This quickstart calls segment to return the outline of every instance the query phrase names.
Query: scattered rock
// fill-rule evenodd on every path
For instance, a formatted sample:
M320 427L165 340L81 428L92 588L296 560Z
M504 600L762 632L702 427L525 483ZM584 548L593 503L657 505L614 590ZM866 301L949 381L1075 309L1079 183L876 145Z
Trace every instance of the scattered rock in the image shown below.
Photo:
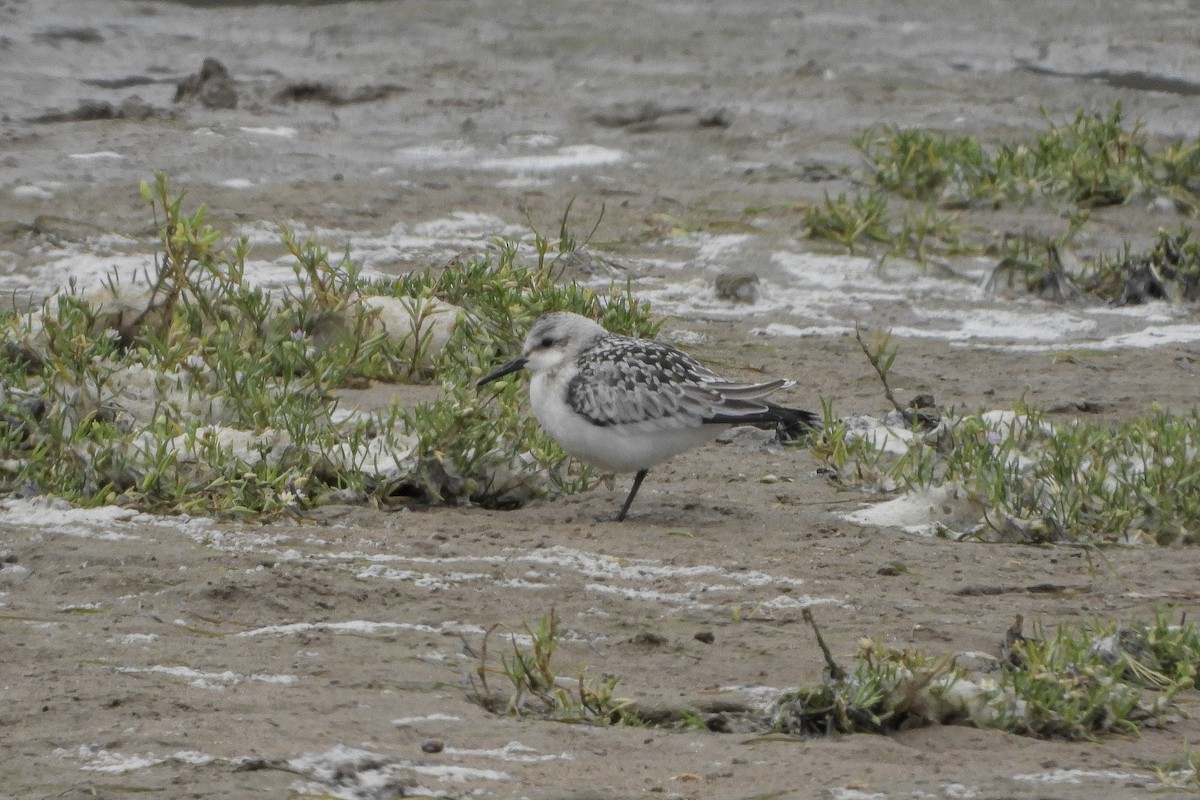
M724 714L713 714L705 718L705 727L712 732L719 733L730 733L734 732L728 716Z
M217 461L225 462L227 456L235 458L251 469L261 463L278 464L292 441L288 432L268 428L260 432L256 432L215 425L200 427L193 433L181 434L168 441L163 449L175 454L174 464L194 467L194 480L211 481L221 476L218 469L209 465ZM143 438L149 444L146 454L148 459L157 458L161 449L151 433ZM217 452L223 453L219 459L215 459L210 455Z
M716 298L732 302L743 303L752 303L757 301L760 278L756 273L731 271L722 273L713 281Z
M847 439L858 437L863 439L875 449L896 455L904 455L915 438L910 426L906 425L903 416L899 412L891 411L884 421L865 415L847 417L842 420L845 425Z
M47 123L80 121L103 120L115 118L116 112L112 104L106 101L84 100L73 111L52 111L34 118L34 122Z
M207 57L203 61L200 71L185 78L177 84L176 93L174 99L174 103L189 103L198 102L207 108L216 109L232 109L237 107L238 97L234 81L226 67L215 58Z
M0 591L10 591L24 583L32 573L29 568L15 563L4 563L0 568Z
M920 438L930 442L935 441L943 431L939 426L941 422L941 417L936 410L930 411L921 409L911 410L907 409L903 410L893 409L884 417L884 425L893 429L899 429L912 430L914 422L918 423Z
M25 232L38 237L54 245L58 245L64 242L81 242L104 233L104 229L92 223L61 216L46 214L40 214L35 217L32 225L28 226Z
M82 79L82 83L104 89L126 89L136 86L153 85L162 81L145 75L130 75L117 78L88 78Z
M645 125L668 116L691 113L693 109L689 106L662 107L657 101L650 100L639 103L618 103L604 112L597 112L592 115L592 120L597 125L608 128L615 128Z
M698 631L694 636L694 639L706 644L713 644L715 641L715 637L713 632L709 630L702 631Z
M798 176L801 181L814 183L830 181L839 179L840 175L825 165L817 163L809 163L798 166L799 172Z
M59 292L47 299L41 309L27 315L24 330L18 332L19 339L15 344L26 350L37 360L48 357L51 338L47 331L47 322L59 319L65 303L84 305L92 312L92 323L89 333L95 337L108 335L128 342L147 327L162 324L170 311L165 292L157 291L147 283L138 281L115 281L77 294L69 292Z
M265 768L284 769L332 790L329 794L376 799L406 797L415 784L411 774L411 762L338 744L324 753L310 753L288 760L283 768L271 764Z
M704 713L743 714L752 714L758 711L758 706L750 702L743 696L735 694L709 694L705 693L694 697L691 701L696 709Z
M160 115L159 111L138 95L128 96L117 108L117 118L121 119L134 120L148 119Z
M1110 403L1084 399L1055 402L1046 406L1045 413L1052 414L1100 413L1106 411L1111 407Z
M1075 71L1061 70L1023 58L1014 59L1019 67L1036 74L1081 80L1102 82L1115 88L1169 93L1184 96L1200 96L1200 82L1163 74L1157 74L1140 70L1101 69L1086 71Z
M667 644L668 638L660 634L649 631L643 631L635 635L630 641L632 644L649 647L660 647Z
M98 44L104 42L104 38L96 28L86 27L51 26L40 32L34 34L32 38L35 42L52 44L57 45L64 42L76 44Z
M397 485L412 478L418 464L416 453L419 442L417 438L392 431L387 435L364 441L357 440L338 443L327 455L332 471L359 472L380 482Z
M1158 240L1148 252L1138 256L1126 256L1125 261L1116 267L1117 273L1111 280L1120 281L1120 294L1113 302L1119 306L1140 304L1154 300L1166 300L1176 303L1188 303L1200 300L1200 245L1190 239L1190 233L1184 232L1173 236L1160 231Z
M128 429L148 428L165 407L170 407L178 418L197 420L206 424L216 424L227 421L234 415L225 398L194 382L192 374L185 371L161 372L140 364L130 364L119 367L109 364L111 368L101 386L68 384L62 377L56 379L52 396L63 399L63 404L52 403L54 411L68 409L72 419L79 420L95 417L112 421ZM156 446L151 435L145 446L148 457L152 457Z
M686 704L677 704L641 702L634 701L629 705L629 709L648 725L656 727L670 727L683 722L694 716L696 709Z
M108 101L92 100L83 100L75 109L68 111L51 111L33 118L31 122L42 123L50 123L124 119L139 120L169 115L161 110L154 108L138 95L133 95L115 106Z
M914 396L908 404L910 409L925 409L936 408L936 402L934 396L928 393L922 393Z
M632 132L650 132L711 127L728 127L732 122L726 109L698 111L693 106L665 106L654 100L632 103L616 103L607 110L594 113L590 117L591 121L603 127L612 128L626 128Z
M408 87L392 84L370 85L348 90L323 82L297 82L288 84L274 93L273 100L277 103L318 102L334 106L376 101L385 99L395 94L409 91Z
M31 234L35 233L33 226L27 223L10 220L0 221L0 244L12 246ZM14 196L23 197L34 196L40 199L50 199L43 196L40 190L35 187L17 187ZM22 194L21 189L31 192L30 194ZM53 195L48 192L44 194Z
M732 118L729 112L724 107L703 112L697 117L697 125L701 128L728 128L732 123Z
M403 357L416 360L418 369L426 370L430 368L445 347L458 324L462 308L431 298L379 296L364 296L357 305L350 306L321 320L311 332L317 347L324 347L341 337L350 336L364 338L377 333L384 333L392 344L400 348ZM358 316L365 313L371 318L364 323ZM366 331L360 330L365 323Z
M421 744L421 751L428 754L434 754L442 752L444 748L444 744L441 740L435 739L424 739Z
M585 250L577 250L566 253L559 259L559 263L566 269L576 270L590 276L602 276L611 278L628 274L628 267L610 258Z

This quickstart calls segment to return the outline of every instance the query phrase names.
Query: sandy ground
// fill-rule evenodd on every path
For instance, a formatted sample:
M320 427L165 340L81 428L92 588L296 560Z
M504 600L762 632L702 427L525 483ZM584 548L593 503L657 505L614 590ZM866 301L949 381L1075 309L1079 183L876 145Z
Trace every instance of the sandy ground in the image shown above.
M1045 624L1142 618L1164 604L1194 615L1200 558L1194 549L1115 549L1088 556L1075 549L951 543L851 525L839 516L871 499L828 483L809 452L758 453L714 444L652 472L626 525L594 521L617 507L627 484L504 513L463 508L323 509L304 522L259 526L87 514L11 500L0 518L0 797L393 797L402 785L447 795L548 798L1119 798L1158 795L1155 773L1200 737L1196 719L1094 743L1047 742L968 728L926 728L893 735L769 742L749 735L594 727L490 715L467 698L486 628L518 633L554 608L564 622L563 664L621 678L617 693L646 704L718 710L760 702L774 690L820 679L822 663L800 611L812 607L835 654L848 659L862 636L936 653L994 651L1015 613ZM754 239L728 256L730 269L769 270L764 254L797 231L796 204L851 185L836 175L859 160L849 141L872 124L918 125L995 137L1042 127L1040 111L1106 110L1117 98L1157 136L1196 136L1194 7L1184 3L853 3L409 3L257 4L0 0L0 237L10 277L30 273L53 248L88 242L98 231L143 232L148 224L135 184L159 167L226 222L297 220L328 229L380 231L464 210L551 227L571 196L584 209L607 208L598 236L614 255L650 259L667 249L663 228L743 225L747 207L779 209L754 218ZM923 391L958 409L1007 408L1018 396L1067 420L1086 402L1093 418L1115 422L1146 411L1154 400L1177 412L1195 407L1200 351L1194 343L1060 357L956 346L917 337L903 342L894 382L902 397ZM831 397L845 414L886 412L877 382L850 337L752 340L752 320L669 322L707 335L698 356L727 373L799 377L787 400L807 408ZM1171 212L1135 204L1096 215L1094 241L1139 240L1180 222ZM237 109L173 102L177 85L212 55L232 72ZM1057 215L1030 213L983 223L1062 229ZM510 164L533 147L541 160L520 171ZM879 574L898 561L908 572ZM569 168L544 167L557 154Z

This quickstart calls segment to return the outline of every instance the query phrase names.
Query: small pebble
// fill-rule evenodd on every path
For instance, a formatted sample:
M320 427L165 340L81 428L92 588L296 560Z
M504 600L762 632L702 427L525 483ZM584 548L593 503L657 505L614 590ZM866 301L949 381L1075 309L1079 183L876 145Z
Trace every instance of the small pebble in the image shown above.
M444 744L441 740L433 739L424 739L421 744L421 748L424 753L433 754L442 752L444 748Z
M760 278L757 274L749 272L726 272L717 276L714 282L714 288L717 298L733 302L744 303L754 303L758 297L758 286Z
M667 637L661 634L649 631L643 631L630 638L630 642L636 645L655 647L666 645L668 641Z

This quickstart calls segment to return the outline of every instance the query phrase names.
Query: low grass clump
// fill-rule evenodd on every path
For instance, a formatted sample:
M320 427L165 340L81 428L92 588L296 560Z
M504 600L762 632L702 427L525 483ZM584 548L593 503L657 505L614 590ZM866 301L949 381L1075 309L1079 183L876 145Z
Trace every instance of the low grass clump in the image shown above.
M868 249L882 247L890 254L912 258L923 263L935 257L968 252L972 250L965 240L966 232L953 216L939 212L932 203L909 207L896 219L885 195L879 191L872 191L850 195L842 193L833 198L826 194L822 202L804 208L804 225L807 236L834 241L853 253Z
M1121 543L1147 542L1195 544L1200 536L1200 482L1200 412L1178 417L1158 410L1114 427L1077 420L1053 427L1032 409L1022 409L1010 415L972 415L947 419L940 436L915 438L907 452L888 467L887 475L910 492L938 487L952 487L962 498L981 507L984 525L958 534L1027 542Z
M563 281L560 259L577 246L563 217L563 236L554 242L534 232L532 264L523 262L518 241L499 240L492 251L392 280L366 280L350 257L335 259L317 241L282 234L297 279L286 289L268 292L247 277L248 244L207 224L203 207L189 214L162 174L141 188L160 232L152 266L141 276L114 276L101 289L60 291L33 312L5 317L0 362L0 491L56 495L80 505L116 503L153 511L230 514L290 513L313 502L400 498L495 505L517 504L542 491L579 489L587 473L565 470L563 455L522 409L517 381L481 397L473 386L486 370L519 350L526 325L547 310L570 310L596 318L611 329L639 335L654 334L647 307L618 286L604 294ZM431 384L441 388L436 399L371 414L341 407L341 393L372 381Z
M865 133L854 143L867 160L875 185L906 198L945 204L996 206L1009 203L1028 204L1038 200L1060 201L1084 209L1124 203L1145 190L1192 195L1200 172L1200 140L1177 144L1155 151L1140 123L1126 125L1119 102L1103 115L1077 112L1072 121L1060 125L1047 117L1047 129L1029 141L1001 143L990 152L977 138L893 127Z
M1134 253L1127 244L1121 253L1110 257L1101 257L1081 275L1080 282L1088 293L1119 305L1137 304L1153 299L1192 303L1200 302L1200 241L1195 240L1190 229L1182 226L1175 234L1160 229L1153 244L1144 252Z
M1087 295L1118 306L1135 305L1154 300L1163 300L1175 303L1194 303L1200 300L1200 245L1189 228L1182 226L1174 233L1159 229L1151 246L1137 253L1127 242L1116 254L1100 254L1090 261L1070 269L1063 262L1061 254L1067 250L1080 225L1074 223L1063 237L1049 238L1027 235L1006 239L1000 246L1001 258L988 282L990 288L1018 288L1046 299L1060 301L1071 300Z
M739 711L737 725L710 726L699 709L643 718L635 700L614 697L617 679L592 680L585 666L566 672L555 663L562 630L553 610L534 627L524 625L527 646L512 636L510 652L493 665L488 646L497 625L484 636L468 696L490 712L574 723L640 725L804 736L861 733L883 734L926 725L962 725L1002 730L1029 737L1088 740L1104 735L1136 733L1142 726L1169 722L1178 693L1196 688L1200 633L1190 622L1173 623L1165 610L1157 612L1152 622L1090 622L1078 627L1059 626L1051 635L1038 627L1029 639L1021 633L1021 618L1006 632L998 657L975 653L961 660L955 655L934 656L863 639L849 669L838 664L823 640L810 611L803 616L812 627L828 669L823 682L783 692L765 711ZM504 691L493 686L495 676L503 676Z
M1040 630L1029 640L1020 635L1020 619L1007 636L1004 656L979 669L968 670L952 656L934 657L915 651L897 649L864 639L850 669L839 667L824 647L830 675L818 686L800 687L781 696L768 712L772 731L796 735L869 732L883 733L931 724L963 724L1041 738L1092 739L1104 734L1133 733L1148 723L1164 721L1178 692L1195 688L1196 662L1200 655L1200 634L1192 624L1172 624L1163 611L1150 623L1091 623L1079 629L1060 627L1049 637Z
M997 256L990 287L1018 287L1049 300L1070 301L1086 295L1122 305L1157 299L1191 303L1200 299L1200 254L1187 226L1174 233L1162 231L1146 251L1134 251L1128 243L1117 254L1093 253L1068 269L1063 255L1074 248L1075 238L1088 229L1091 210L1149 196L1168 198L1177 210L1193 216L1200 210L1200 139L1156 147L1139 123L1127 124L1118 102L1105 114L1076 113L1071 122L1057 123L1047 117L1047 129L1026 141L1003 142L989 148L976 138L893 126L866 132L854 142L867 161L866 189L829 196L803 210L807 236L831 240L854 252L870 250L920 263L946 265L947 258L964 254ZM1069 221L1060 237L1025 231L996 234L970 222L970 211L1048 206Z
M858 487L926 496L938 494L939 506L954 507L948 521L931 520L944 536L1033 543L1109 544L1122 543L1200 543L1200 410L1174 415L1159 409L1116 426L1075 420L1054 426L1035 410L1021 405L1014 411L958 415L900 405L888 384L888 374L898 354L886 335L867 343L859 334L859 344L880 377L885 395L896 409L889 427L858 428L826 411L826 426L813 451L839 480Z
M1157 778L1164 789L1187 791L1193 793L1200 793L1200 751L1187 744L1181 756L1167 761L1156 767Z
M1056 426L1024 404L1009 413L962 415L901 407L888 384L888 374L898 354L886 335L867 343L861 334L857 340L882 381L884 393L896 409L892 428L854 429L827 410L826 428L813 450L834 475L859 487L927 494L934 491L959 509L958 518L973 517L979 522L957 529L941 524L943 536L1034 543L1195 543L1200 541L1200 409L1180 416L1157 409L1115 427L1076 419Z
M822 204L809 207L805 212L805 225L811 237L835 240L853 253L858 245L863 242L883 243L891 240L886 200L875 192L848 198L844 193L833 199L826 195Z
M499 626L495 625L487 631L482 642L479 655L480 663L472 679L471 699L492 713L531 716L558 721L635 725L642 724L630 701L615 697L614 692L619 679L611 677L598 681L587 676L586 665L566 675L554 659L561 639L560 619L552 609L534 628L527 624L523 628L530 645L523 647L515 636L511 637L511 652L500 656L500 666L494 666L489 659L489 639ZM503 694L494 688L488 676L503 676L509 687Z
M855 146L867 160L872 180L879 188L912 200L933 201L940 199L949 187L958 194L971 195L991 171L990 160L979 140L972 137L956 137L927 131L889 126L877 131L868 131L854 141Z

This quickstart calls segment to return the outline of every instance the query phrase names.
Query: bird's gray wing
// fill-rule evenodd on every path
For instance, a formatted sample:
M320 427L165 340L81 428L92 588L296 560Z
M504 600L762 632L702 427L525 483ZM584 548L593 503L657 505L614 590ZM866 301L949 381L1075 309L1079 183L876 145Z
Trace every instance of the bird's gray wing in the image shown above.
M751 421L769 410L762 398L790 382L782 380L761 384L734 383L726 381L676 348L658 342L613 337L602 341L580 354L577 364L578 372L567 386L567 401L573 409L597 426L644 424L659 429L695 427L708 422L734 422L744 417Z

